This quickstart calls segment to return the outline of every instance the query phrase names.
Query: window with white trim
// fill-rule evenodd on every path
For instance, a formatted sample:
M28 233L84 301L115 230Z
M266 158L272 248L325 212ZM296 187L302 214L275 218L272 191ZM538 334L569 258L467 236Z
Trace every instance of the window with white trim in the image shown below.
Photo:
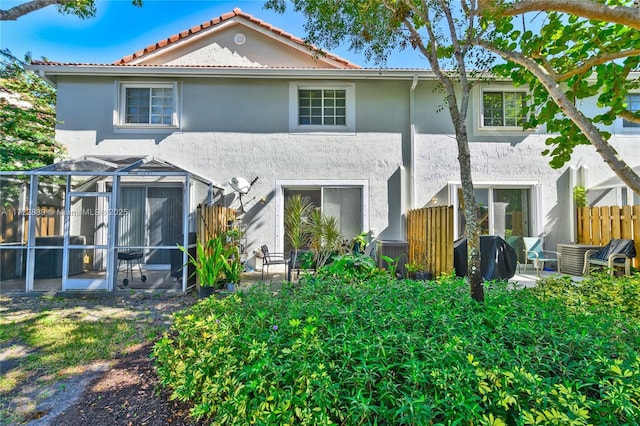
M526 182L505 185L474 182L474 193L478 207L477 218L481 235L497 235L509 241L524 236L536 236L539 232L537 221L537 212L540 206L538 184ZM452 203L457 207L454 213L455 222L454 227L457 237L466 236L466 220L464 210L464 202L461 184L450 184Z
M332 83L322 84L290 83L290 131L295 132L355 132L355 93L354 85L350 83Z
M522 127L526 119L522 109L526 106L526 92L520 91L482 91L482 127Z
M629 94L627 97L627 109L632 112L636 112L640 111L640 93L633 94ZM640 123L629 121L623 119L623 128L640 128Z
M336 219L343 238L349 240L363 232L369 230L369 180L321 180L276 180L275 200L276 204L276 218L275 247L277 252L288 252L291 248L286 236L288 229L284 219L285 205L290 197L297 195L307 198L313 206L320 209L322 214Z
M313 187L284 187L284 201L286 205L288 199L296 195L306 198L315 208L319 208L324 216L336 218L341 235L344 239L351 240L357 235L363 232L363 199L362 195L363 189L359 186L317 186ZM292 248L286 238L285 241L285 253L289 252ZM285 236L288 234L287 223L284 223Z
M346 125L346 90L342 89L298 89L298 125L323 125L327 126L342 125Z
M124 127L161 128L177 127L178 123L177 116L177 83L121 83L119 92L117 125Z

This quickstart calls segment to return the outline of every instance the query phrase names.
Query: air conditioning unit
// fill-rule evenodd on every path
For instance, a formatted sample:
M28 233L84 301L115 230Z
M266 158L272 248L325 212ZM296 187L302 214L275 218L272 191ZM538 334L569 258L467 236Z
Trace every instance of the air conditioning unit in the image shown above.
M397 272L399 272L406 276L406 272L405 265L408 260L408 242L404 241L378 240L376 243L376 259L377 267L381 269L388 269L388 262L382 257L385 256L397 261Z
M559 268L560 272L572 275L583 275L584 255L587 250L594 249L600 249L602 246L575 244L558 244L557 250L560 254L560 263Z

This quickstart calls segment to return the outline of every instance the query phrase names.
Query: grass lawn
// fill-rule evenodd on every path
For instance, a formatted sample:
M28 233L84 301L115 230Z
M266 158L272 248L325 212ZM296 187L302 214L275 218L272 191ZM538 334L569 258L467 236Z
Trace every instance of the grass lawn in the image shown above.
M58 382L81 375L96 369L107 370L109 361L146 341L155 341L167 327L170 313L175 309L190 305L193 301L180 297L172 301L165 297L156 298L152 295L72 295L63 297L47 296L0 297L0 360L2 367L0 374L0 424L19 424L21 414L16 407L16 400L20 404L19 411L26 413L52 392L49 388Z

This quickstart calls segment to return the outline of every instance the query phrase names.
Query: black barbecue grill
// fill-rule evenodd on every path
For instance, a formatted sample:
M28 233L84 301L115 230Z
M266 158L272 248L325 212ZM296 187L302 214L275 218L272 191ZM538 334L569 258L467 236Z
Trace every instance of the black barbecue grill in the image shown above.
M125 278L123 280L123 285L126 286L129 284L129 278L133 279L133 264L136 263L138 267L142 283L145 282L147 278L142 272L140 259L144 256L142 251L130 251L128 252L118 252L118 270L120 270L120 266L122 262L126 262Z

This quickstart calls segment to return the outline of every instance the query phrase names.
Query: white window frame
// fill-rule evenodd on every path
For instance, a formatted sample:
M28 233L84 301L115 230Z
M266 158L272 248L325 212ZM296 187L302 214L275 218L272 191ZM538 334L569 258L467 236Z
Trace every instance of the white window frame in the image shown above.
M530 189L530 200L529 211L530 209L529 227L533 236L537 236L543 234L542 194L540 182L534 181L516 181L507 183L496 181L474 181L473 185L475 189L489 189L489 216L494 217L492 198L494 189ZM454 206L454 236L459 236L459 231L458 227L459 219L459 214L457 206L460 205L458 198L458 190L463 185L458 181L448 183L449 193L450 205ZM493 223L489 229L490 235L494 234Z
M355 96L355 84L344 82L302 82L298 81L289 83L289 133L337 134L354 134L356 129L355 124L356 103ZM346 94L346 125L303 125L299 124L299 100L298 96L299 90L345 90Z
M180 84L176 81L165 82L135 81L116 81L116 96L114 113L113 115L115 132L128 132L132 131L147 132L160 132L173 131L179 128ZM170 88L173 92L173 104L172 121L170 125L162 124L140 123L126 123L126 90L130 88Z
M478 107L479 113L479 129L500 130L507 130L511 131L518 130L522 132L523 126L488 126L484 125L484 95L490 93L501 93L503 96L503 119L504 117L504 93L522 93L526 97L528 91L514 88L487 87L481 89L480 92ZM524 119L526 120L526 116Z
M362 198L361 202L362 208L362 223L363 231L370 230L369 219L369 184L368 180L276 180L275 187L276 214L275 221L275 252L283 252L285 244L284 225L284 189L298 188L345 187L360 188Z
M615 132L618 134L631 134L636 135L640 133L640 127L636 127L624 126L624 118L619 118L615 120ZM628 94L628 96L640 97L640 92L633 92Z

